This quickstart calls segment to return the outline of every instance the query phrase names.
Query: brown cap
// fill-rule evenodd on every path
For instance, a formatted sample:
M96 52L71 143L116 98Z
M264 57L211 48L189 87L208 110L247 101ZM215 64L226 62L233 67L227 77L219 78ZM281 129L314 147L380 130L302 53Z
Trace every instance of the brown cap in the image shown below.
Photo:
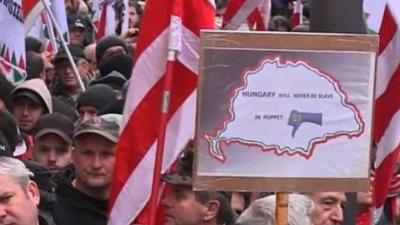
M52 114L48 114L41 117L36 124L33 130L33 135L35 139L36 140L48 134L55 134L62 138L67 144L72 144L72 140L74 129L74 125L72 120L66 116L62 114L58 113L54 113Z

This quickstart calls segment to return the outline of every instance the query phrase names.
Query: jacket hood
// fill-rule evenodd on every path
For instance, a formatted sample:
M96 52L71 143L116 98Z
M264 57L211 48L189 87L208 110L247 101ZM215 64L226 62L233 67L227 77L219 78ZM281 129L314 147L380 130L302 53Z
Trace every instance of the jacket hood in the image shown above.
M36 78L24 82L16 87L12 92L13 94L18 91L21 90L28 90L33 92L37 94L43 101L48 112L48 113L52 113L52 105L51 94L44 81L38 78Z

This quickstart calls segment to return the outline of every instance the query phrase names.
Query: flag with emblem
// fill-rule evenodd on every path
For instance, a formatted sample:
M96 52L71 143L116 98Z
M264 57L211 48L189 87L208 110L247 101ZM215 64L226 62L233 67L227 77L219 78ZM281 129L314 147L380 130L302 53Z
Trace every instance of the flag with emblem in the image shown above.
M5 1L0 6L0 13L1 17L0 22L0 26L3 30L0 34L0 70L7 78L11 82L16 85L24 81L26 77L25 66L26 68L25 59L25 40L24 19L24 15L23 4L30 3L30 1L15 0L17 1L8 1L7 5Z

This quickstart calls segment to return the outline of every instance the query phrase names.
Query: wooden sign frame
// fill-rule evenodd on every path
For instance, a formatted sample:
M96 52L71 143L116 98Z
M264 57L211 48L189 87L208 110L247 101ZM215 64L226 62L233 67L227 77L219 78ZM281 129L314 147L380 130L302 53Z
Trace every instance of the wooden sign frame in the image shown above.
M205 77L211 67L219 65L209 65L210 55L206 55L207 49L220 49L229 50L252 49L255 51L285 51L314 52L356 52L370 53L373 57L369 65L372 78L372 87L368 87L373 90L375 72L376 58L379 39L377 35L324 34L312 33L284 33L256 32L208 31L202 31L200 42L200 73L198 85L198 105L196 127L194 171L194 190L253 191L296 192L339 191L351 192L368 190L369 184L369 165L368 168L368 175L361 178L357 177L344 178L342 177L275 177L245 176L203 175L199 170L199 166L201 162L199 154L204 154L204 147L201 143L203 132L201 127L204 122L202 115L203 110L208 107L203 103L203 95L210 90L204 89ZM373 113L371 108L370 117L367 122L370 130L367 138L369 141L368 146L371 147ZM370 149L367 149L368 153L366 161L370 160L369 155ZM373 92L370 98L374 99Z

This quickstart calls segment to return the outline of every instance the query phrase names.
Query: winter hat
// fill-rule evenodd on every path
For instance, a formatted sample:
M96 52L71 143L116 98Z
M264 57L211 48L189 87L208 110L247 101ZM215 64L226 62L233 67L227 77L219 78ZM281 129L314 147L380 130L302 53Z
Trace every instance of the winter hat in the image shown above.
M90 86L86 91L82 93L78 99L77 107L78 111L80 107L85 106L91 106L98 110L100 112L99 113L111 107L116 103L117 99L116 93L114 91L110 86L103 84L95 84L97 85Z
M99 65L100 74L101 76L105 76L109 74L113 71L116 71L120 73L121 73L128 81L131 76L133 65L133 61L131 56L127 54L123 54L119 54L113 55L102 60L102 61Z
M108 36L99 41L96 47L96 61L99 63L107 49L114 46L120 46L124 48L126 53L127 52L128 52L127 46L125 42L123 40L116 36Z

